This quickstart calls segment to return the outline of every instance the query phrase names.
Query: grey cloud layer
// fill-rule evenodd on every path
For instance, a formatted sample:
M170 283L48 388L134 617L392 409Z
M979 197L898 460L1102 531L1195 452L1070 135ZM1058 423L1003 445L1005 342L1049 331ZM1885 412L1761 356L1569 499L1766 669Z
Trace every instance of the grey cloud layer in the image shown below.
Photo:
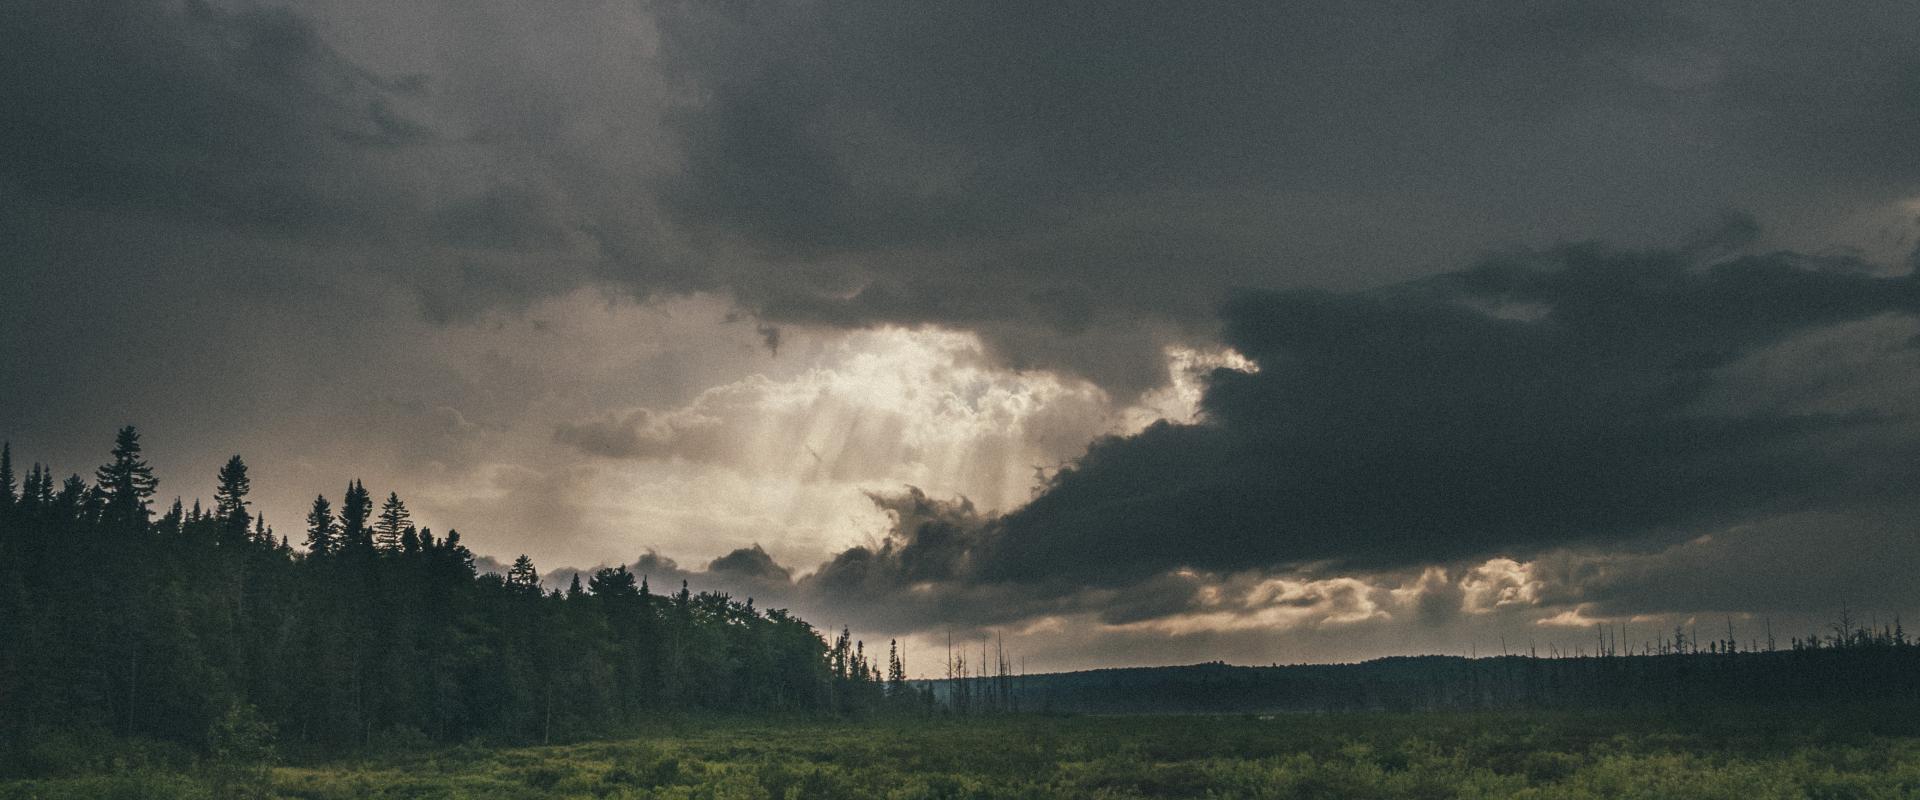
M26 3L13 9L1 42L7 79L0 98L8 107L0 133L10 157L0 164L0 174L30 196L222 225L285 231L371 229L383 222L382 209L398 205L392 186L373 181L369 166L392 150L429 142L431 134L398 111L417 87L362 71L322 41L309 22L288 11L253 8L231 11L196 2L180 6L140 3Z
M915 8L894 4L592 3L534 17L506 4L272 5L193 2L25 3L6 32L3 179L40 213L155 214L245 236L221 243L226 257L167 267L186 283L245 275L287 237L325 235L303 270L361 264L416 292L423 312L445 321L601 280L641 293L724 287L769 319L841 325L932 322L979 329L1010 364L1071 368L1122 390L1159 382L1158 343L1209 334L1214 306L1227 286L1369 286L1431 270L1491 244L1588 235L1637 244L1668 240L1723 206L1754 208L1782 235L1816 249L1842 244L1823 225L1901 197L1920 173L1904 134L1920 114L1920 27L1910 6L1884 3L1829 15L1795 4L1546 3L1527 6L1415 2L1367 9L994 3ZM111 273L133 268L104 257L84 267Z
M930 9L883 3L767 6L696 3L664 15L668 58L703 94L673 119L690 141L685 169L668 186L669 209L690 227L808 268L743 276L743 289L775 317L843 323L931 320L983 328L1011 359L1087 369L1112 385L1133 386L1123 367L1037 344L1150 319L1206 320L1223 285L1365 285L1430 269L1490 243L1559 235L1657 243L1726 205L1761 207L1784 227L1833 192L1889 199L1909 190L1920 169L1898 133L1920 109L1914 26L1872 24L1871 16L1912 12L1884 5L1850 18L1779 3L1743 8L1655 3L1440 4L1410 3L1335 13L1312 5L1244 6L976 3ZM1844 69L1818 63L1809 41L1847 42Z

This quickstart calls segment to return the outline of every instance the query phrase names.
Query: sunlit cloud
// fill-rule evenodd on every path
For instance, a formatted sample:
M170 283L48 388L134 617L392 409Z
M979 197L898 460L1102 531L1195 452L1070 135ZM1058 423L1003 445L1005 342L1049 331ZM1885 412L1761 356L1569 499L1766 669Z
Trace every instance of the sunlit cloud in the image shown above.
M1495 558L1471 568L1461 580L1460 585L1464 600L1462 608L1469 613L1484 614L1505 607L1528 607L1537 604L1541 583L1533 577L1531 564L1526 564L1507 558Z
M825 556L830 545L842 546L877 537L884 527L866 494L915 486L935 497L965 497L986 513L1008 510L1029 498L1050 471L1074 458L1097 436L1134 432L1156 420L1190 421L1196 416L1204 373L1216 368L1251 369L1237 354L1180 348L1168 350L1168 383L1132 406L1118 408L1106 391L1089 381L1045 370L1017 370L995 365L977 335L930 327L887 327L846 333L795 332L794 338L816 337L816 346L803 356L805 367L780 376L758 373L704 390L683 406L635 406L561 422L554 428L554 442L593 458L621 502L653 524L635 520L635 528L671 540L647 543L693 547L693 555L708 557L715 548L740 545L738 530L755 530L772 551ZM684 518L683 530L734 531L699 541L687 533L662 531L658 519Z

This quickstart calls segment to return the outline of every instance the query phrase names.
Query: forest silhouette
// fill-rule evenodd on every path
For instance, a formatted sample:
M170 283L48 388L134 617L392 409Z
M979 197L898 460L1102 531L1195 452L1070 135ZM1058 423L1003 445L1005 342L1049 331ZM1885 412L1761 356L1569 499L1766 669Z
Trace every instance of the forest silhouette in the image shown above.
M158 486L134 428L126 427L91 483L77 475L62 480L36 462L16 484L10 444L0 451L0 691L0 740L14 750L49 732L158 739L203 748L211 732L256 721L273 729L281 743L323 751L348 749L384 739L543 741L628 730L654 714L679 711L856 713L892 706L923 706L928 693L909 685L897 654L883 667L845 630L829 644L813 626L785 611L686 586L662 595L624 566L601 570L561 591L544 591L531 560L522 555L505 576L478 572L458 533L416 527L400 495L390 492L376 513L373 495L359 480L348 483L337 509L325 495L314 499L298 547L250 510L248 468L237 454L220 469L213 506L153 508Z

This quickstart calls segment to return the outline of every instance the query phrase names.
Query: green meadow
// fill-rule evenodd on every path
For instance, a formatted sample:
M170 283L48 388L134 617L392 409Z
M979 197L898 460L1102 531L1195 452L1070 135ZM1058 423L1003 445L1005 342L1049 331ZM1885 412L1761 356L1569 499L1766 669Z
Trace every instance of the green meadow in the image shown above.
M48 743L37 777L0 782L0 798L744 798L1738 798L1920 798L1920 741L1906 715L1820 712L1724 713L1704 710L1655 714L1456 713L1245 716L1008 717L851 721L732 719L664 719L651 731L615 740L521 747L387 742L383 751L341 760L308 761L270 754L262 761L228 760L125 745L113 753Z

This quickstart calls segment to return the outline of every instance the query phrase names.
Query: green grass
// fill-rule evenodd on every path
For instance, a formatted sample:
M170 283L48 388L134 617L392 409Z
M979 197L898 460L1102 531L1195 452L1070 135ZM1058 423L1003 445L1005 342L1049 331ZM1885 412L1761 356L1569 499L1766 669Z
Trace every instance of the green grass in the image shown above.
M904 722L679 721L637 738L546 747L496 748L465 746L341 762L280 766L269 772L267 787L216 784L206 769L166 772L148 768L0 784L0 798L141 798L253 796L300 798L1102 798L1159 797L1334 798L1920 798L1920 738L1903 717L1796 715L1462 714L1200 717L1012 718Z

